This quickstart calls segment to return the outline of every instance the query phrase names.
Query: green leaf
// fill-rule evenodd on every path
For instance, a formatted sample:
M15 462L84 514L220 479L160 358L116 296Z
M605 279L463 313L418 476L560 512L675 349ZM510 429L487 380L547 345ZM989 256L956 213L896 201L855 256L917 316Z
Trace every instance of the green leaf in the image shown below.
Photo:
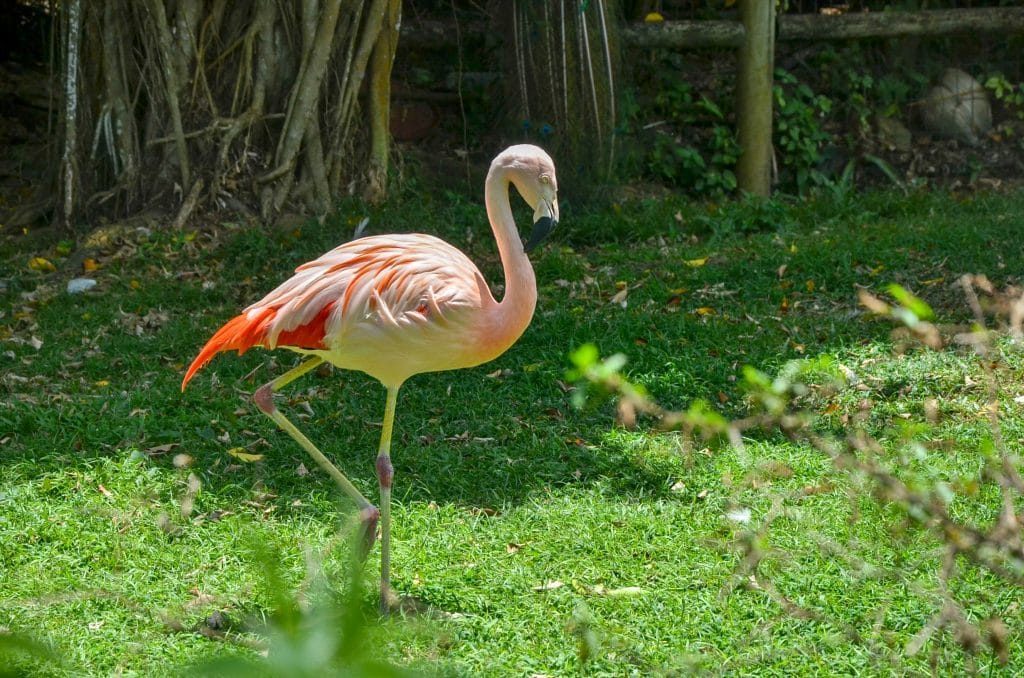
M898 284L892 283L887 286L887 290L899 303L910 311L920 320L927 320L934 317L934 312L928 304L908 291Z
M570 353L570 359L575 366L581 370L585 370L595 365L599 358L599 352L597 347L592 343L588 343L582 345Z

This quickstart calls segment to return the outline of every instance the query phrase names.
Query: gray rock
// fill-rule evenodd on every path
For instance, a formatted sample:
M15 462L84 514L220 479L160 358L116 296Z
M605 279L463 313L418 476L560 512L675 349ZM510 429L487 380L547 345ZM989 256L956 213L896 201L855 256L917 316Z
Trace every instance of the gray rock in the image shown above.
M929 92L924 102L923 115L925 126L932 132L941 137L956 139L976 146L992 126L991 106L984 88L973 77L961 70L950 68L945 71L941 82Z

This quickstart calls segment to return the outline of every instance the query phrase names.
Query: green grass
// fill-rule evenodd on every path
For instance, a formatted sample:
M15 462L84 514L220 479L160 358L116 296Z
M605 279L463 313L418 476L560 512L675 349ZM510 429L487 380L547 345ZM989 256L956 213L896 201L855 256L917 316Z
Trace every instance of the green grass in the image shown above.
M893 507L873 502L863 480L840 473L815 450L769 434L749 436L746 456L716 445L687 452L679 435L615 428L609 405L573 410L563 384L570 350L592 340L604 354L627 353L629 375L670 408L708 399L732 417L744 413L740 374L747 363L771 373L793 358L829 354L856 372L868 390L843 393L824 425L839 429L841 416L871 398L867 428L898 450L907 412L919 421L925 400L939 398L943 417L920 458L892 462L920 482L960 482L978 476L987 429L980 365L963 349L893 355L889 324L868 319L856 305L856 289L898 282L930 302L946 323L969 317L953 282L964 272L985 272L998 285L1019 281L1024 194L956 196L922 193L865 195L853 203L733 204L640 203L582 215L564 198L563 227L534 259L541 293L537 313L526 335L501 359L477 369L415 377L400 395L395 442L394 587L432 607L436 614L374 622L376 551L360 599L371 654L400 665L445 675L568 675L581 672L581 637L592 635L586 675L646 675L697 670L711 674L806 675L963 670L966 654L942 631L911 657L903 649L940 609L937 539ZM100 254L96 289L76 298L62 293L63 280L27 269L31 256L61 260L52 247L2 244L6 283L0 323L0 628L45 640L55 648L70 675L168 675L209 656L257 657L265 621L281 601L280 585L265 574L271 556L289 591L307 591L314 602L329 597L306 580L311 561L317 561L330 588L345 588L348 551L343 535L351 509L296 445L253 408L246 394L297 361L288 353L221 355L180 394L183 368L218 325L285 277L293 267L347 237L364 212L350 205L337 220L291 232L261 232L225 225L211 232L124 234L124 241ZM362 374L311 374L286 391L301 424L366 494L376 495L373 464L384 391ZM441 234L468 252L493 283L501 277L482 206L449 196L412 196L372 215L369 232L421 230ZM963 562L953 586L975 622L999 615L1010 628L1011 664L1001 668L987 650L976 656L978 669L1011 675L1022 671L1020 589ZM813 620L790 615L742 572L744 527L725 515L736 501L750 508L753 528L766 518L775 499L785 508L765 537L771 554L758 569L787 599L818 612ZM1008 345L997 373L1005 385L1004 437L1017 450L1024 437L1020 407L1022 357ZM950 510L965 521L988 525L1000 508L998 496L985 485L978 494L958 493ZM182 515L191 473L202 483L190 514ZM265 458L245 464L226 453L237 446ZM217 611L227 620L224 634L205 623ZM19 671L50 670L23 659ZM611 299L626 287L625 307Z

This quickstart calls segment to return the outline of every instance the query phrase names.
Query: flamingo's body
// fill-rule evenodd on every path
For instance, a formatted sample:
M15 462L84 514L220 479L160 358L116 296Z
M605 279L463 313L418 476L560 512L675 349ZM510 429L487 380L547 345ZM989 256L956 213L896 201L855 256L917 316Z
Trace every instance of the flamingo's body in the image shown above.
M198 369L218 352L233 349L243 352L256 345L269 349L280 347L319 356L338 367L364 371L386 386L397 386L414 374L475 366L501 354L515 341L529 322L529 315L510 324L475 266L462 252L436 237L422 234L397 234L362 238L342 245L298 268L295 275L220 329L205 346L185 376L186 383Z
M391 480L390 441L397 392L404 381L414 374L475 366L498 357L517 340L530 322L537 300L534 273L525 252L547 234L558 220L557 192L553 162L543 150L526 144L506 149L494 159L484 188L487 210L504 268L506 292L501 302L495 300L477 267L459 250L434 236L419 234L396 234L367 237L344 244L297 269L295 275L223 326L207 343L186 372L181 388L218 352L232 350L243 352L257 345L266 349L285 348L313 357L255 392L257 405L297 440L358 504L372 544L379 514L382 528L382 607L385 611L389 584L389 507ZM325 361L342 368L360 370L379 380L389 390L377 467L381 491L381 509L379 513L345 477L273 404L271 393ZM535 229L529 245L522 246L511 212L508 195L510 182L535 210Z

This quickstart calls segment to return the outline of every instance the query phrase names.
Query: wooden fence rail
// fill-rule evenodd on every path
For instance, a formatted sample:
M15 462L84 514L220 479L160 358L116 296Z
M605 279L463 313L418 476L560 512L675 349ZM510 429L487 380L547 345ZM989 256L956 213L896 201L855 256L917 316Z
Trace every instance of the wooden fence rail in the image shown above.
M909 36L934 36L976 33L1003 33L1024 32L1024 8L980 8L905 12L852 13L832 15L817 14L783 15L778 18L776 40L781 41L893 38ZM668 21L655 23L626 25L622 30L622 41L628 46L648 48L737 48L742 45L745 35L743 24L738 21L707 20L703 21Z

